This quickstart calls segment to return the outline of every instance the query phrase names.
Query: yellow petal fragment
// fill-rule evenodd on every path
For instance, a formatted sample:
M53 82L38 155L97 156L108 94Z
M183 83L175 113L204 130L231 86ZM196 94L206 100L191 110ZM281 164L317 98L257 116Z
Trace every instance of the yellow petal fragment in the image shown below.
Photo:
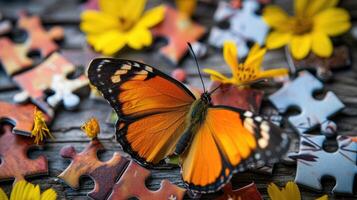
M292 54L295 59L302 59L306 57L310 51L311 49L311 40L312 38L310 34L307 34L303 35L293 35L292 38L290 45L290 50Z
M310 0L306 10L306 15L309 17L311 17L319 13L320 12L329 8L335 7L338 3L340 1L336 0ZM298 1L300 0L295 0Z
M34 115L34 126L32 131L31 132L31 137L35 137L34 142L36 144L38 144L48 137L53 138L53 137L48 128L46 124L46 122L42 112L36 109L35 108Z
M230 78L227 77L222 74L221 73L211 69L203 69L203 73L204 72L208 74L210 74L210 76L211 80L216 81L218 81L224 83L231 83L231 82Z
M289 200L301 200L301 195L298 187L297 184L291 181L290 181L286 184L285 188L282 189L282 192L285 198Z
M81 13L81 21L80 28L83 32L90 33L100 33L109 30L115 29L119 29L120 27L119 26L118 19L113 16L109 15L105 13L91 10L88 10Z
M324 195L320 197L315 200L328 200L328 196L326 195Z
M5 192L0 188L0 200L8 200L8 198Z
M278 6L272 5L270 5L263 9L263 18L266 23L271 27L278 30L286 30L286 21L290 20L288 15L283 9Z
M165 15L165 10L166 12L165 6L158 6L145 12L143 16L141 17L136 26L139 27L151 28L159 23L164 19Z
M266 45L268 49L274 49L279 48L289 43L291 39L291 33L275 31L272 31L268 36L266 40Z
M91 118L85 122L81 127L81 130L91 139L93 139L97 137L97 136L100 132L100 128L98 120L95 118Z
M232 73L234 77L237 72L238 74L238 57L237 48L235 43L231 41L225 41L224 43L223 50L223 54L225 62L227 63L230 68L232 72Z
M283 195L283 194L277 186L273 183L272 183L268 185L268 194L271 200L287 200Z
M296 16L302 16L304 15L304 11L305 11L308 4L311 0L294 0L294 11Z
M135 28L129 34L128 32L127 41L128 39L128 44L131 48L139 50L140 49L146 46L149 46L152 42L152 36L151 32L147 29L140 27L136 28Z
M314 29L318 31L324 32L330 36L336 36L346 32L347 31L351 28L350 16L348 12L345 10L341 8L331 8L320 13L314 17Z
M190 17L194 12L196 8L197 4L197 1L195 0L176 0L175 2L178 9L180 13L184 14Z
M311 35L313 35L312 42L312 51L317 55L321 57L329 57L332 55L333 51L333 45L330 39L327 34L320 32L316 31Z
M48 189L42 193L41 198L40 200L56 200L57 198L57 193L52 189Z
M289 71L288 69L282 68L280 69L272 69L263 71L262 70L259 74L258 78L270 78L280 76L287 75Z

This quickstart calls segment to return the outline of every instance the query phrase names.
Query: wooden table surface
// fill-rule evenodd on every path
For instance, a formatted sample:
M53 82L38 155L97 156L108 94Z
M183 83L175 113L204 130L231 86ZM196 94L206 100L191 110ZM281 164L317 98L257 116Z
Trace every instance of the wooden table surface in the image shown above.
M40 155L46 155L49 161L49 176L28 179L32 182L40 184L42 189L53 187L57 192L60 199L86 199L86 194L93 189L93 181L87 177L83 177L80 182L81 188L77 191L73 190L56 177L61 172L69 165L69 161L60 157L59 152L61 148L67 145L74 145L79 152L89 143L87 137L81 132L80 127L88 118L95 117L99 119L102 131L99 138L107 150L99 155L100 159L104 161L110 159L114 151L122 151L120 145L114 140L114 126L104 123L111 109L106 101L89 99L88 96L83 95L79 109L75 111L66 111L61 108L57 110L56 115L50 127L55 139L46 142L44 151L31 151L29 155L32 159ZM11 3L0 1L0 10L5 16L15 20L17 11L21 9L27 9L32 13L40 15L46 27L60 25L65 28L65 39L61 44L61 52L72 57L74 63L84 65L90 61L88 57L79 57L86 47L85 37L78 28L80 8L80 0L34 0L32 1L15 1ZM342 112L331 118L338 124L338 133L342 135L357 135L357 66L355 62L350 69L335 73L333 81L326 84L323 92L332 91L339 97L346 106ZM270 182L274 182L281 186L294 179L297 167L293 165L277 164L274 168L273 176L249 172L241 173L234 176L232 180L234 189L254 181L262 195L267 198L267 186ZM140 60L157 67L165 72L170 73L175 67L158 54L159 43L152 48L141 51L135 51L126 49L117 56L129 59ZM162 179L168 179L175 184L183 186L180 176L179 169L170 169L168 170L153 170L152 175L147 182L149 188L155 189L159 188ZM199 61L202 68L214 68L228 74L228 68L221 55L221 51L210 47L207 56ZM328 193L331 199L356 199L357 195L348 197L342 196L334 196L329 193L334 184L334 179L327 179L323 181L324 191L320 193L301 188L303 199L311 199ZM0 71L0 84L2 89L0 93L0 99L11 102L13 95L19 92L14 83ZM212 17L215 9L214 5L200 3L194 19L210 28L212 24ZM287 65L283 50L269 51L265 57L264 67L286 67ZM197 87L201 87L192 58L187 55L179 65L188 72L188 83ZM342 5L350 10L353 20L356 20L357 12L357 4L350 0L345 0ZM271 86L263 89L266 91L263 107L271 106L267 100L268 95L277 90L278 86ZM285 121L283 127L292 139L296 143L297 135ZM288 0L277 0L276 3L288 8L291 7L292 2ZM11 182L1 182L0 187L4 188L8 194L11 189ZM218 194L203 196L204 199L210 199ZM204 80L208 85L209 81L208 76L204 76ZM159 1L153 1L149 6L156 5ZM353 51L353 56L356 57L356 51ZM355 187L355 194L357 194L357 187Z

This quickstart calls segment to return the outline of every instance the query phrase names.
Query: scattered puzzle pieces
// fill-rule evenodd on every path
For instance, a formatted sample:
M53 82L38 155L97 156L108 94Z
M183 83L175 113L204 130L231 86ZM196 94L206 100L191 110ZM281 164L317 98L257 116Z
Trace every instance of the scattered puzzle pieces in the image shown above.
M232 190L232 186L231 183L229 183L223 187L224 194L215 200L263 200L263 199L256 186L254 183L252 183L248 185L238 189L234 190Z
M18 134L29 136L30 135L34 125L34 116L35 106L31 104L23 105L18 105L0 101L0 106L1 110L0 115L0 122L6 122L11 124L14 126L13 131Z
M70 158L72 161L65 171L64 171L58 176L62 179L71 187L74 189L79 189L79 178L84 175L91 177L95 183L95 188L87 195L92 198L100 200L109 199L119 200L134 196L140 199L145 195L145 199L168 199L176 197L177 200L182 199L185 192L185 190L174 185L165 180L163 182L162 187L163 189L153 192L147 189L145 185L145 180L150 172L136 164L135 162L123 157L118 152L114 152L113 158L106 162L99 161L97 157L97 152L105 149L97 138L92 140L88 146L80 153L77 153L73 146L68 146L61 149L61 156L65 158Z
M187 15L181 14L173 8L166 6L165 17L163 22L153 28L152 32L155 37L162 37L168 40L168 44L160 49L160 53L164 56L174 64L177 65L180 60L188 51L188 47L187 43L194 43L198 41L205 33L206 29L202 26L193 22Z
M14 134L12 131L12 127L8 125L2 125L0 132L0 160L1 158L0 167L0 181L5 180L15 179L15 182L22 180L26 177L31 176L44 175L48 174L48 165L47 160L44 156L40 156L36 159L32 159L28 158L27 153L30 148L36 146L34 143L33 138Z
M54 53L37 67L24 73L14 76L14 79L23 90L23 92L15 96L15 102L21 103L29 99L29 98L47 113L52 113L48 105L53 108L57 107L62 101L66 109L72 109L79 104L79 97L72 93L88 85L88 80L84 74L74 80L67 79L67 75L75 70L75 66L58 53ZM46 98L45 90L49 89L53 90L54 94Z
M104 148L98 139L93 139L90 143L81 153L76 153L74 146L69 146L62 148L60 153L62 157L72 159L71 164L58 176L62 179L73 189L79 189L79 178L84 175L87 175L91 177L95 183L94 189L87 195L94 199L102 200L106 198L111 194L112 188L121 172L124 171L129 161L116 152L110 160L106 162L102 162L98 160L97 155L98 150L104 150Z
M255 113L259 113L260 108L263 98L264 92L259 90L249 89L240 89L235 86L236 85L228 84L222 84L220 87L218 82L213 82L213 83L210 87L210 91L211 91L219 86L219 88L211 95L213 105L224 105L234 107L245 110L247 110L251 111Z
M352 194L353 192L354 178L357 173L356 159L357 143L353 142L350 137L342 136L337 136L338 148L337 152L326 152L323 148L323 144L326 136L304 135L300 141L300 150L298 154L292 157L297 160L297 170L295 182L313 189L321 191L322 190L321 179L325 176L332 176L337 181L332 191L334 193L345 193Z
M209 36L208 43L213 46L219 48L223 47L224 41L229 40L234 41L238 47L238 57L244 57L248 54L249 50L247 43L249 41L263 45L267 34L269 30L268 25L264 21L261 16L256 15L255 11L259 9L259 3L255 1L243 1L243 9L237 9L232 7L228 2L220 1L217 9L214 16L214 20L218 23L221 23L227 21L229 22L229 27L225 29L216 26L212 28Z
M307 71L303 71L300 76L291 82L287 83L278 91L270 96L269 100L273 103L280 113L286 112L289 107L296 106L302 111L299 115L289 117L289 121L300 134L306 133L319 125L322 133L327 135L331 135L337 130L336 124L328 119L331 116L344 108L344 105L333 92L329 91L323 100L316 100L313 96L313 92L323 88L323 84Z
M298 70L301 69L312 69L316 70L316 74L319 79L323 81L327 81L331 79L334 70L342 69L351 66L352 62L349 49L347 46L337 46L339 47L334 47L334 50L332 56L328 58L322 58L317 56L313 53L311 52L305 59L299 60L295 60L287 50L286 53L289 60L291 60L291 62L287 62L293 66L290 66Z
M113 193L110 195L109 200L115 200L128 199L132 197L135 197L139 199L152 200L162 199L171 200L176 200L183 199L184 193L185 195L186 190L175 185L171 183L167 180L163 180L161 183L161 187L156 191L151 191L145 187L145 180L149 177L150 171L140 166L136 162L131 161L123 175L115 185L113 189Z

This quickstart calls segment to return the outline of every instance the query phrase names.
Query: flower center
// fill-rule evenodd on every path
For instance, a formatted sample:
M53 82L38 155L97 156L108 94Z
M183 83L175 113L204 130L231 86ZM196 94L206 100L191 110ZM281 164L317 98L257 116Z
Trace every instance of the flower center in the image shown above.
M119 20L120 28L122 31L126 31L130 29L131 29L131 28L133 24L133 23L129 21L131 20L128 20L122 17L120 17Z
M294 19L293 24L293 32L298 35L302 35L306 33L311 32L313 25L312 20L300 17L298 17Z

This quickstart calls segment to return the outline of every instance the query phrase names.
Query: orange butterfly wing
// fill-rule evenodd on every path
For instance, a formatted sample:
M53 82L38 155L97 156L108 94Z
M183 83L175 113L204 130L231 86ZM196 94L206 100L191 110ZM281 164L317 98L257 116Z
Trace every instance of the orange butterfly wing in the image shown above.
M159 161L172 154L185 126L186 116L192 103L195 99L194 95L184 86L177 81L148 65L132 61L116 59L96 59L92 61L88 70L88 75L91 83L99 89L110 103L117 113L119 117L116 130L117 139L126 151L130 153L139 161L143 164L157 164Z
M287 150L288 146L287 136L280 133L279 129L272 124L264 120L260 116L254 117L250 111L245 112L228 107L219 106L209 108L206 115L206 119L194 137L187 151L181 156L182 168L182 177L186 185L192 190L196 192L206 193L216 191L229 181L231 177L235 172L253 168L260 164L276 162L280 155Z

